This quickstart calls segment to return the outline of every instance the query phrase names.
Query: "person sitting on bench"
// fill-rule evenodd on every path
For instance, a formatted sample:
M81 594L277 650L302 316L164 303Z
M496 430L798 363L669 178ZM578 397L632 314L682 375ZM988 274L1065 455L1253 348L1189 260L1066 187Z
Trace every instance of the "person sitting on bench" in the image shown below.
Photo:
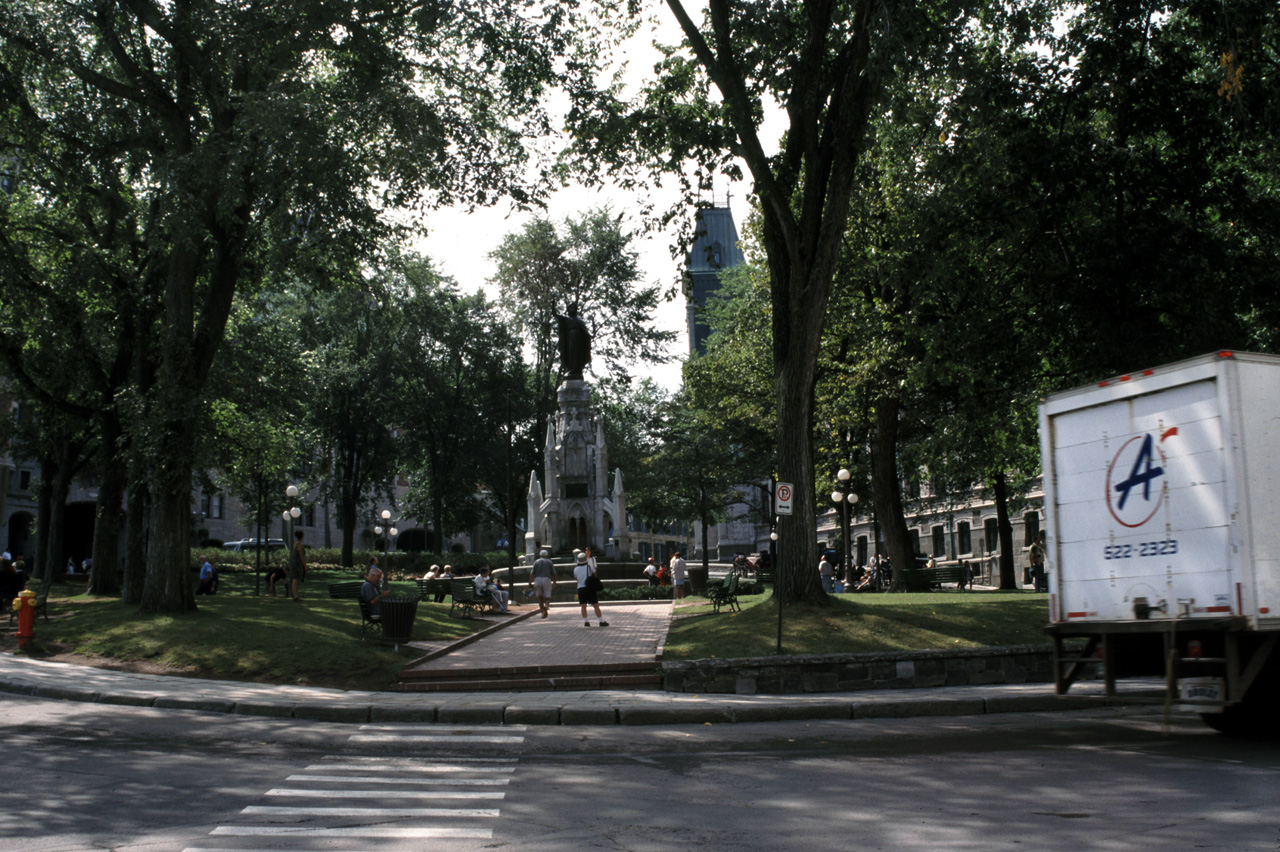
M379 601L390 594L390 590L380 592L379 587L382 580L383 573L378 567L374 567L369 570L365 581L360 588L360 600L368 605L370 620L380 620L380 610Z

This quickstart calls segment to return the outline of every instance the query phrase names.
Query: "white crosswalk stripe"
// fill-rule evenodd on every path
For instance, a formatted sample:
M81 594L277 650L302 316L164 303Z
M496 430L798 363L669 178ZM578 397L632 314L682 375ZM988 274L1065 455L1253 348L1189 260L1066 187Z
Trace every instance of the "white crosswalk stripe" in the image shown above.
M521 725L495 728L384 724L363 726L346 740L353 748L399 746L398 754L329 755L284 779L289 783L266 790L264 796L274 798L280 804L249 805L240 811L244 824L217 825L209 837L236 838L259 846L190 847L186 852L320 852L288 844L310 838L373 842L369 848L331 848L323 852L386 852L395 848L427 850L422 844L386 846L386 842L433 840L491 840L502 802L518 764L518 757L446 757L436 753L413 757L416 749L456 746L472 752L497 745L503 754L524 742Z

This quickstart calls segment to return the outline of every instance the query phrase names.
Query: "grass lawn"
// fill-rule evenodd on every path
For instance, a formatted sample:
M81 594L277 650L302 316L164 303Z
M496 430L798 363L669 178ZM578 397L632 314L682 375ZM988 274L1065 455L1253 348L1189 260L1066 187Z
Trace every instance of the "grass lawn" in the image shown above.
M391 688L397 671L418 652L371 639L359 640L359 611L355 600L329 600L326 585L332 581L357 579L356 572L313 570L304 586L301 605L284 596L255 595L254 574L223 572L218 596L197 598L198 610L187 614L139 617L136 607L83 595L78 586L57 583L50 593L51 622L37 621L32 656L157 673L269 683L304 684L374 690ZM784 610L783 651L789 654L847 653L1045 643L1042 628L1048 621L1046 597L1024 592L949 592L922 594L835 595L831 607L789 606ZM742 613L712 613L704 597L679 606L664 650L667 658L684 659L768 656L775 653L778 607L768 595L741 597ZM486 626L484 622L449 617L449 603L419 603L413 639L446 640L466 636ZM16 649L12 629L0 634L0 653ZM416 585L392 582L392 588L416 597Z
M1042 627L1048 623L1047 596L1023 592L947 592L925 593L836 595L828 607L793 605L783 608L783 652L789 654L853 653L1047 643ZM666 658L689 659L769 656L776 652L778 615L777 603L767 594L739 598L743 612L711 614L709 603L675 608L679 617L673 622L664 651Z
M171 674L272 683L321 685L352 689L387 689L395 683L395 674L408 660L422 652L402 647L398 654L391 645L372 639L360 641L360 610L354 600L329 600L326 582L355 579L355 573L311 572L303 588L304 603L296 603L286 596L269 597L253 595L254 575L222 573L218 595L197 597L198 610L187 614L139 617L136 606L126 606L117 599L89 598L78 591L81 587L55 583L50 592L50 622L37 619L33 656ZM450 617L448 603L419 602L413 630L414 640L446 640L468 635L488 625L479 621ZM0 650L12 650L17 644L10 629L0 644ZM392 587L416 598L416 587L408 583L391 583Z

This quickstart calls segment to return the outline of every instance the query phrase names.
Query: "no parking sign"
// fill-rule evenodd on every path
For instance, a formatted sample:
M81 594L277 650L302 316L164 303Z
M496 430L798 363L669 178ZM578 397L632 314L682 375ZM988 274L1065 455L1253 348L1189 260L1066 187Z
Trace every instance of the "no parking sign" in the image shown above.
M791 483L778 482L776 492L776 514L780 516L792 514L793 488Z

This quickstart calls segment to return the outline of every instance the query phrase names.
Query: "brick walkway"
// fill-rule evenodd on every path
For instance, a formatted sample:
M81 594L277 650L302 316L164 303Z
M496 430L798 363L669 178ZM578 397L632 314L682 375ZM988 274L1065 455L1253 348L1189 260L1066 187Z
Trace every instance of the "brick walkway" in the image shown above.
M654 662L665 640L671 619L671 604L665 602L657 604L603 604L602 611L609 626L599 628L594 613L589 609L591 627L585 629L578 606L553 605L549 619L542 619L536 612L462 647L418 665L413 669L445 672L496 667L520 668L538 666L588 665L597 666ZM530 607L513 608L518 615L528 611Z

